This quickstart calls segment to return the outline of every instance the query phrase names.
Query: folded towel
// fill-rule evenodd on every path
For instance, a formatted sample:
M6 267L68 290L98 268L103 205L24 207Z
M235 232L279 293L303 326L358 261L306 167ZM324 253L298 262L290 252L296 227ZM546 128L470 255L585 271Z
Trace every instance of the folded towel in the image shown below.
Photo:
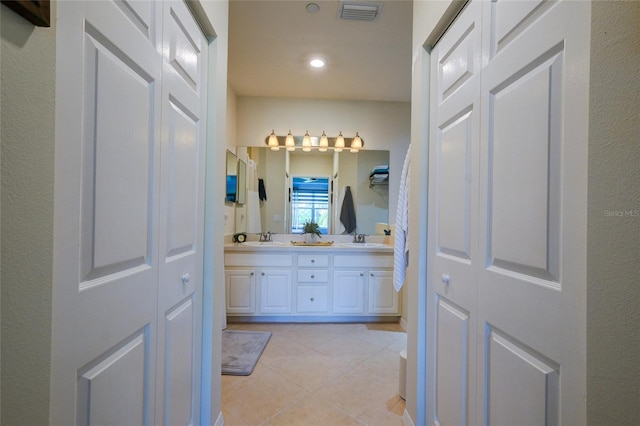
M388 173L380 173L370 176L370 178L369 178L371 182L383 182L387 180L388 180Z

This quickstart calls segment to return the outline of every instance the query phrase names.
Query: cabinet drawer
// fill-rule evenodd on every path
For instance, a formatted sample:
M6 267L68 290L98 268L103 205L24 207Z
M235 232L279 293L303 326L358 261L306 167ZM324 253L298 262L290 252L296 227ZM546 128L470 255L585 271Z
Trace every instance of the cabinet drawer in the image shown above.
M328 286L297 286L297 312L328 312Z
M329 262L329 255L312 254L307 255L298 255L298 266L305 267L311 267L328 266Z
M225 253L224 259L225 261L225 266L254 267L266 266L267 267L283 267L292 266L293 263L291 254L275 254L253 253Z
M298 270L297 277L297 282L320 282L324 283L328 282L328 270Z
M334 255L334 267L365 268L393 268L393 256L388 254L380 255L382 254L374 255L376 254L364 255Z

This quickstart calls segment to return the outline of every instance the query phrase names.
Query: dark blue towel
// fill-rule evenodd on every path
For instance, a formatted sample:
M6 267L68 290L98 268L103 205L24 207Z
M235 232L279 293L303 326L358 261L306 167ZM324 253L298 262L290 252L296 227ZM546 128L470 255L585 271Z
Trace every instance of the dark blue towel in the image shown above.
M356 217L354 205L352 196L350 186L345 186L345 193L340 216L340 220L345 228L345 234L350 234L355 231L356 227Z

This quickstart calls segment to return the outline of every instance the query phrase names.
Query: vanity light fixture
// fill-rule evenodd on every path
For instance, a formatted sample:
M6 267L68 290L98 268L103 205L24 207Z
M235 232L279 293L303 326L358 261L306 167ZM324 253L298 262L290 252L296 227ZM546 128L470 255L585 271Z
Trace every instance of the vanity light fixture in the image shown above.
M345 147L344 138L341 131L340 130L338 137L337 137L335 142L334 149L337 152L341 152L344 147Z
M311 140L307 130L302 141L302 150L306 152L312 151L311 150Z
M290 129L289 132L286 137L285 142L286 149L289 151L294 151L295 149L295 143L293 135L292 135Z
M268 145L273 151L277 151L280 149L278 140L274 130L272 130L272 132L269 137L268 141Z
M362 141L360 137L359 136L358 132L356 132L356 135L352 141L350 147L350 152L355 153L357 153L362 147Z
M277 151L281 148L285 148L288 151L294 151L300 148L305 152L309 152L316 149L320 152L325 152L332 149L336 152L340 152L347 148L351 152L355 153L364 148L364 141L357 131L354 138L344 137L340 131L338 137L328 137L323 130L321 137L315 136L310 136L309 131L305 131L304 136L294 136L290 130L286 136L277 136L273 130L265 139L265 144L272 150Z
M320 152L324 152L327 151L329 145L328 143L328 139L326 135L325 131L323 131L319 143L319 150Z

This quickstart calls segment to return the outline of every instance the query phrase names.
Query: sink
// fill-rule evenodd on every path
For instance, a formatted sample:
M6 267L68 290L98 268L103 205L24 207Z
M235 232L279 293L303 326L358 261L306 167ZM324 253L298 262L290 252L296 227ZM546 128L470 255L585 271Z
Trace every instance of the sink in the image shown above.
M341 246L345 247L356 248L382 248L389 247L388 245L380 243L355 243L352 242L348 243L341 243Z
M262 241L264 242L256 241L246 241L248 242L241 243L241 245L255 247L280 247L284 246L289 245L288 243L275 241Z

